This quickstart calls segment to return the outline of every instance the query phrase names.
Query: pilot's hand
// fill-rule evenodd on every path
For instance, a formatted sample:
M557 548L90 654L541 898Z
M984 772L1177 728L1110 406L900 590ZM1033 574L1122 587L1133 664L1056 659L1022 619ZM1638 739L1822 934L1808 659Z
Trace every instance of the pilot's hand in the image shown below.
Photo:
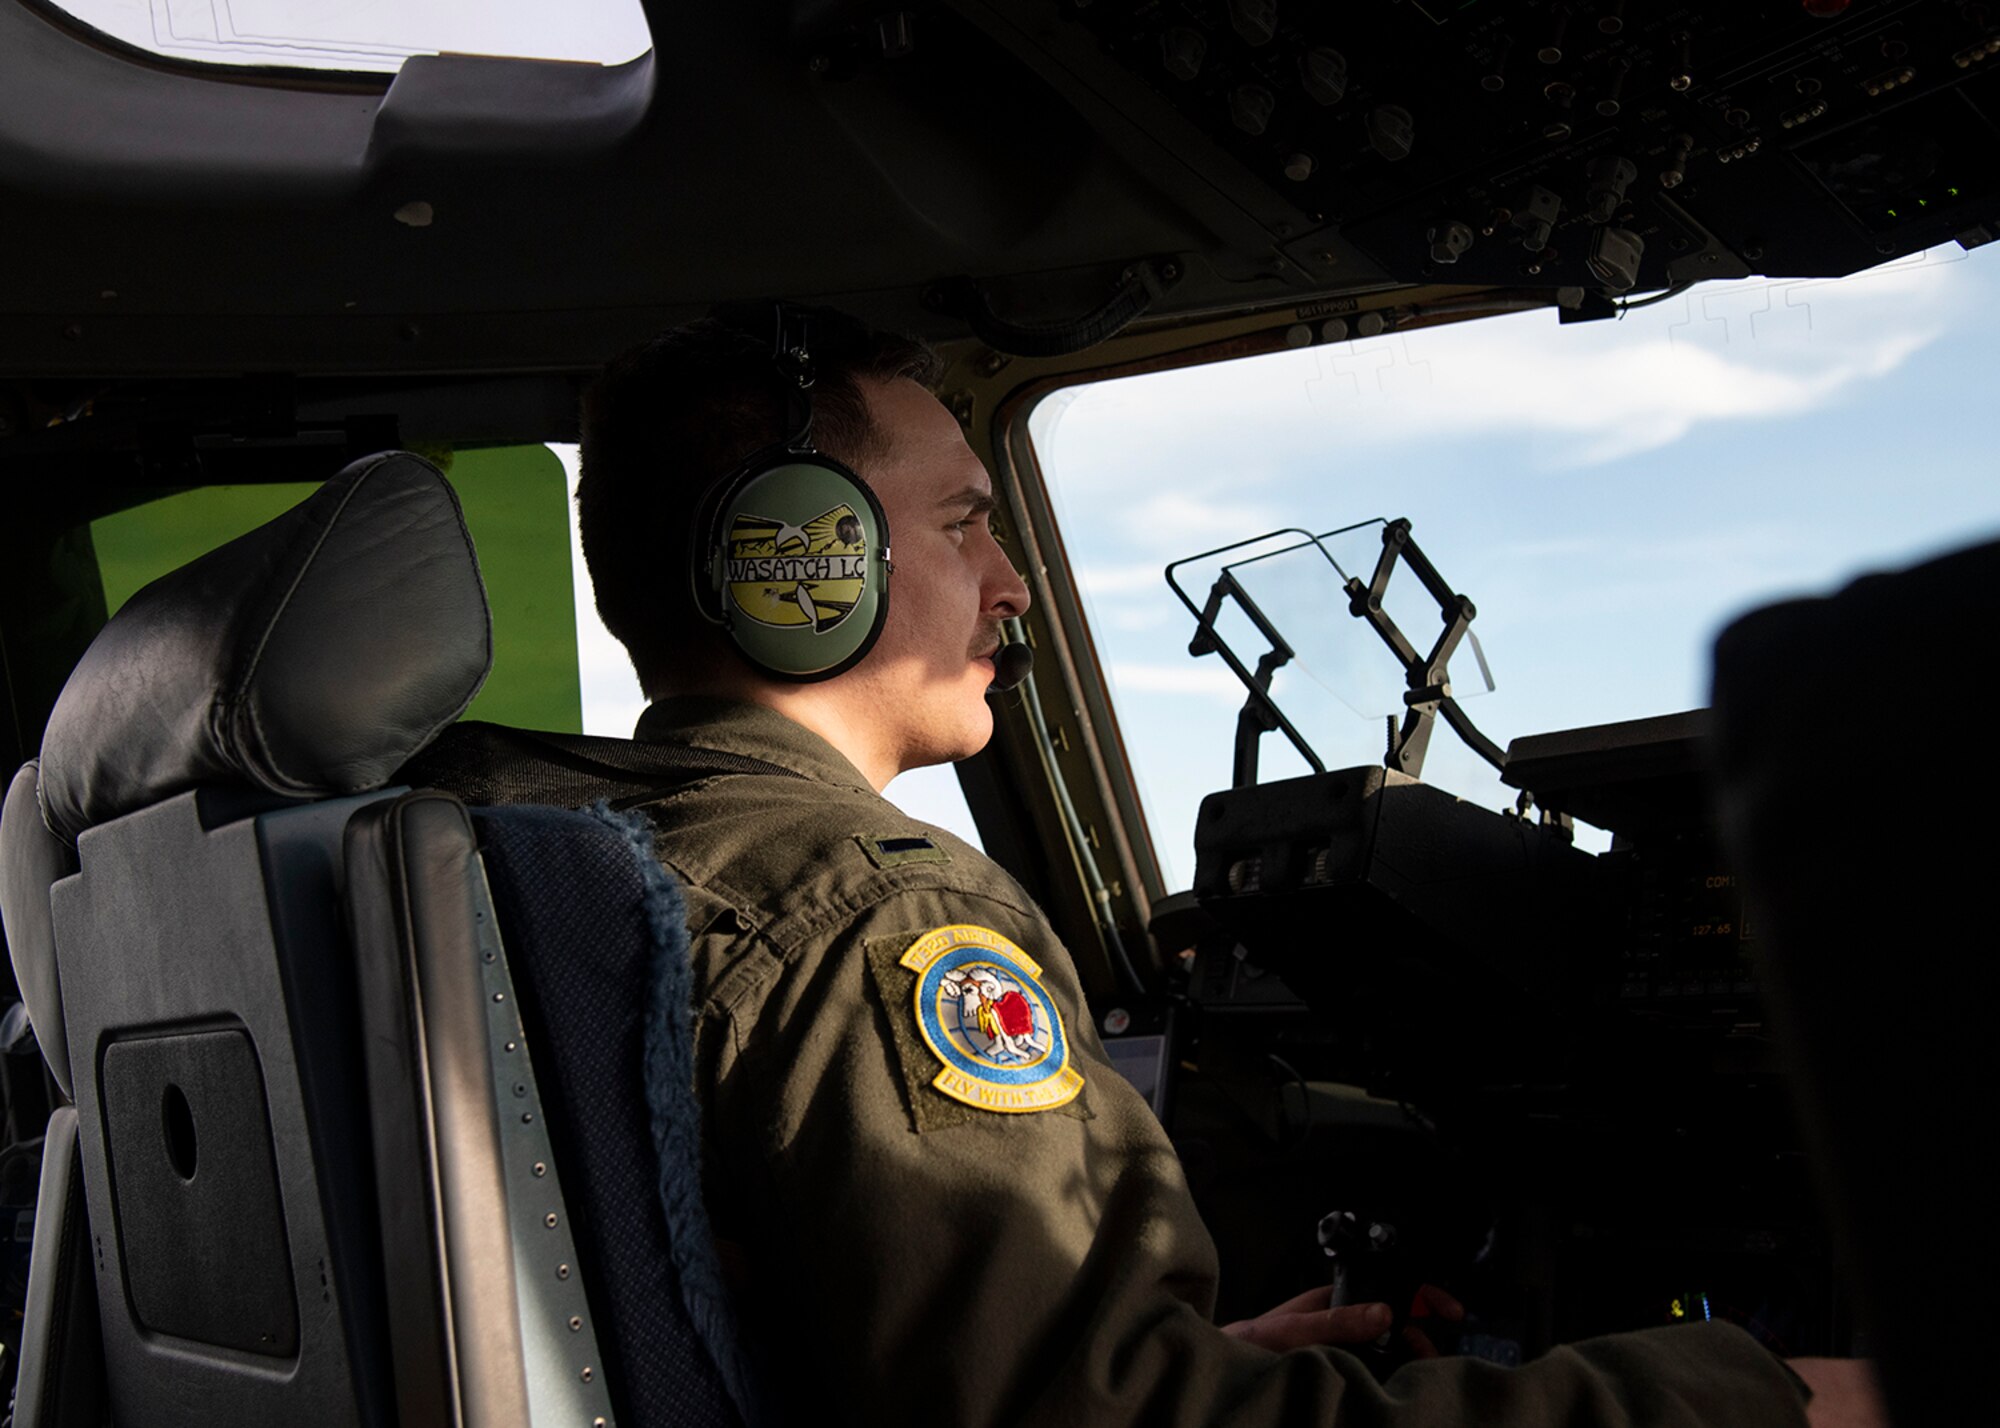
M1388 1331L1394 1318L1388 1305L1380 1303L1328 1307L1329 1289L1322 1286L1306 1291L1258 1317L1221 1326L1224 1333L1275 1351L1318 1345L1347 1346L1374 1343ZM1440 1317L1456 1321L1464 1317L1464 1310L1452 1296L1431 1286L1424 1286L1417 1297L1423 1302L1416 1317ZM1415 1357L1436 1357L1438 1352L1421 1329L1411 1326L1402 1332Z
M1888 1420L1877 1386L1871 1360L1823 1358L1793 1358L1785 1361L1813 1393L1806 1410L1809 1428L1887 1428Z

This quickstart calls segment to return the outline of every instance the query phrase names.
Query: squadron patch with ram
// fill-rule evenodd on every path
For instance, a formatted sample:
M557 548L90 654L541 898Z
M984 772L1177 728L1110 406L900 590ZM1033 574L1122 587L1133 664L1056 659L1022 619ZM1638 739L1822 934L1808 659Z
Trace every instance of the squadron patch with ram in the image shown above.
M843 504L799 524L740 511L731 524L724 582L735 609L753 622L779 628L810 627L816 634L830 631L848 618L864 593L869 555L863 524L851 506Z
M916 1032L939 1066L929 1085L939 1093L970 1108L1001 1113L1028 1113L1065 1106L1077 1097L1085 1082L1071 1064L1071 1049L1059 1011L1039 979L1043 969L1016 944L994 930L974 925L956 924L936 928L910 944L897 961L916 976L914 1011Z

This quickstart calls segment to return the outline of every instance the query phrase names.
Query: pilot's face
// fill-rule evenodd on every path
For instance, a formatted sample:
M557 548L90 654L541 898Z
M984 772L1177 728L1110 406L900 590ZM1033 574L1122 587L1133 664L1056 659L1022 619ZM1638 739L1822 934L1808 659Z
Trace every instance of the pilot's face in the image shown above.
M861 468L887 514L893 561L887 622L875 648L849 676L864 693L892 759L901 770L964 758L984 747L993 728L985 693L994 675L993 653L1001 642L1000 621L1021 614L1029 605L1029 593L991 532L992 482L949 411L924 389L910 380L862 384L877 428L884 438L884 453Z

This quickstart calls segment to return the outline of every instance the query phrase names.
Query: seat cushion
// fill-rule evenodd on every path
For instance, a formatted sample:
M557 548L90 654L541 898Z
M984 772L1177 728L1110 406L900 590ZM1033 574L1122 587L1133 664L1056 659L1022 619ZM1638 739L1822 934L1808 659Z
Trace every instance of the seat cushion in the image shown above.
M475 810L473 817L543 1087L545 1110L565 1186L612 1389L624 1419L639 1423L731 1426L742 1422L741 1396L747 1391L701 1195L699 1113L694 1100L686 933L678 890L652 856L649 825L636 816L520 806Z

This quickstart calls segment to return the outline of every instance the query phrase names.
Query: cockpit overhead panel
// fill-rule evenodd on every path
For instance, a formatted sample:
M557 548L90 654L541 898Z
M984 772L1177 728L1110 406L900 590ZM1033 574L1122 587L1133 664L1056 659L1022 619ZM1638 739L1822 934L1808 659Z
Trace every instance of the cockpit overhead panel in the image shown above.
M1986 242L2000 213L2000 167L1992 157L2000 104L2000 13L1985 5L1879 0L1676 5L1644 0L1545 0L1517 5L1412 3L1338 7L1251 0L1198 4L1132 0L1068 7L1096 35L1106 55L1299 214L1288 250L1305 268L1338 268L1339 249L1314 236L1334 232L1398 280L1584 288L1604 298L1730 275L1833 276L1946 241Z

